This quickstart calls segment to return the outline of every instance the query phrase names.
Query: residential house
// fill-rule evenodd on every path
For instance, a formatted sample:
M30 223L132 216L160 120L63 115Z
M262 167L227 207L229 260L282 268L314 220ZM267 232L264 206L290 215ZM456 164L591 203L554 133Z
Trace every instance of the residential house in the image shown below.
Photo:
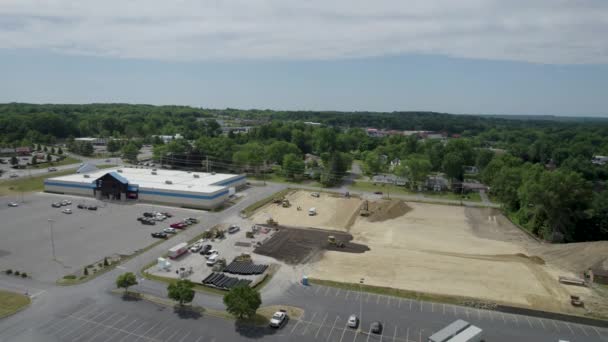
M424 186L428 191L432 191L439 192L448 190L449 184L448 180L442 176L436 175L438 176L428 176L425 182Z
M479 171L477 167L475 166L464 166L464 171L467 175L468 174L474 175L479 173Z
M593 156L592 161L593 164L598 165L606 165L604 164L608 163L608 156L607 156L595 155L597 156Z
M404 186L407 184L408 180L405 178L390 174L383 174L379 175L376 175L372 177L372 182L376 184L390 184L400 186Z
M9 156L14 156L16 152L15 148L0 148L0 156L6 156L11 157Z
M20 156L28 156L30 155L32 151L30 147L17 147L15 150L16 154Z
M389 170L392 171L396 168L396 167L401 165L401 162L399 158L396 158L390 161Z

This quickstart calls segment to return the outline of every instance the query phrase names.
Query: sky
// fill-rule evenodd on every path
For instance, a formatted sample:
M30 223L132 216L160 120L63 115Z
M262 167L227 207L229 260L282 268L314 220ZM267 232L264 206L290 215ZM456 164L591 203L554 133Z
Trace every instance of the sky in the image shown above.
M1 0L0 9L0 102L65 103L113 102L190 105L211 108L371 111L423 110L470 114L528 114L608 117L608 0L439 0L435 1L377 0L373 1L345 0L101 0Z

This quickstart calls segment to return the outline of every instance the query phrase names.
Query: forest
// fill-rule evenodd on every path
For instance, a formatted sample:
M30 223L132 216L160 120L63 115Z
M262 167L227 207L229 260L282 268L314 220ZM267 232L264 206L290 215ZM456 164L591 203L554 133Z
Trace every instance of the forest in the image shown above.
M513 221L546 240L567 242L606 239L608 235L608 193L605 189L608 176L608 165L591 162L595 155L608 155L608 120L596 119L553 120L549 118L461 115L427 112L334 112L208 109L179 106L162 106L115 104L67 105L41 105L12 103L0 105L0 145L5 147L62 142L71 144L72 150L89 151L89 147L73 145L72 138L88 136L121 138L120 142L107 147L133 161L141 144L154 144L154 157L181 167L211 168L239 172L265 173L273 170L292 180L311 178L326 186L338 185L347 174L353 160L359 161L365 173L371 175L390 172L408 179L408 186L416 190L429 174L441 173L455 183L473 175L465 175L465 166L475 166L480 172L473 177L489 186L492 199L502 203L505 212ZM421 135L370 137L364 132L367 127L395 130L422 130L443 133L446 139L425 139ZM247 133L222 134L221 123L246 123L254 127ZM173 135L178 133L185 137L166 144L152 135ZM318 155L318 161L305 162L305 154ZM400 159L400 165L391 168L390 161ZM322 125L306 125L308 120Z

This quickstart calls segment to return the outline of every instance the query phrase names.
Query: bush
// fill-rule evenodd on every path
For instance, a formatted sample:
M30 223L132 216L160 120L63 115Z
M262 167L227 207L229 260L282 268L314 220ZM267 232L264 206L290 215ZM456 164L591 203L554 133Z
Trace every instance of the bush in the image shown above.
M20 274L20 272L19 271L15 271L14 274L14 275L19 276Z
M247 232L246 233L246 238L254 238L254 233L249 231Z
M83 276L88 276L89 275L88 268L85 268L83 274L85 275Z
M8 269L4 272L8 275L10 275L14 272L10 269Z
M74 275L67 275L62 278L64 279L71 280L76 279L76 276Z
M108 257L104 258L103 264L105 268L106 267L109 266L108 259L106 258Z
M27 273L23 272L21 275L22 278L27 278L28 274L27 276Z

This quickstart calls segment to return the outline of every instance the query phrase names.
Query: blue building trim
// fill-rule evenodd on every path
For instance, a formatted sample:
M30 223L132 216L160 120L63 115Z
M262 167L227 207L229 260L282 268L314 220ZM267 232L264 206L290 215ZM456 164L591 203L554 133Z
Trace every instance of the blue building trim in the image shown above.
M240 176L237 178L221 182L215 183L212 185L226 186L233 183L243 180L247 177L245 176Z
M113 172L109 172L108 174L123 184L125 184L125 185L129 183L127 179L118 173L114 171ZM101 178L104 176L100 177Z
M150 190L140 190L139 193L141 195L155 195L173 197L188 198L197 199L210 200L215 199L228 194L230 192L227 190L223 191L213 195L198 195L190 194L174 193L170 193L158 191Z
M127 190L130 191L138 191L139 187L138 185L128 185Z
M67 183L52 181L45 181L44 184L46 186L55 186L70 187L75 188L90 189L94 189L96 188L95 184L91 183L92 184L79 184Z

